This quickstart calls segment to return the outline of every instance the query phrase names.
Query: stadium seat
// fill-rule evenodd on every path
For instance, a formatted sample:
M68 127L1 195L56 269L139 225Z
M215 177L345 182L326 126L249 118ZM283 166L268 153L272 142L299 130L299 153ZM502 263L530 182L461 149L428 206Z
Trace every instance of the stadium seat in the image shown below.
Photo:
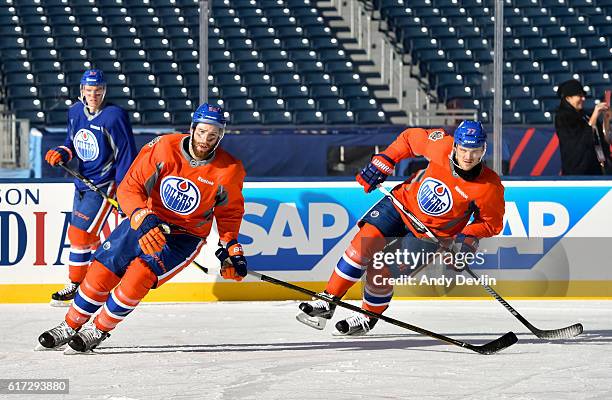
M357 112L356 117L356 122L359 124L383 124L388 123L384 111L366 110Z
M236 111L231 114L231 118L230 122L233 128L237 125L244 125L251 126L255 124L259 124L261 121L261 116L260 112L256 111Z
M322 112L318 111L310 110L299 110L294 113L294 122L299 125L303 125L320 124L324 122L323 116Z
M326 112L335 111L346 111L347 109L346 101L343 99L335 97L337 98L320 98L317 102L318 108L322 111Z
M290 111L265 111L261 113L262 125L289 125L293 123L292 115Z
M324 113L325 123L333 125L348 124L353 124L355 120L353 111L348 110L336 110L332 111L327 111Z
M287 98L287 109L299 111L300 110L316 110L316 104L313 99L302 97L298 98Z

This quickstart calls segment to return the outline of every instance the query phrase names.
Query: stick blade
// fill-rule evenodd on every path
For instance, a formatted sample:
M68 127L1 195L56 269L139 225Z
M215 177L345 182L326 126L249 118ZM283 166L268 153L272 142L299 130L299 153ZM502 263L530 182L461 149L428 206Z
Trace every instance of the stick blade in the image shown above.
M509 347L517 342L518 340L517 336L511 331L502 336L490 342L480 346L476 345L471 345L469 348L474 351L478 352L478 353L487 355L494 354Z
M567 339L572 338L580 334L584 331L583 325L580 323L578 323L564 328L549 330L536 330L533 332L538 338L551 340L560 339Z

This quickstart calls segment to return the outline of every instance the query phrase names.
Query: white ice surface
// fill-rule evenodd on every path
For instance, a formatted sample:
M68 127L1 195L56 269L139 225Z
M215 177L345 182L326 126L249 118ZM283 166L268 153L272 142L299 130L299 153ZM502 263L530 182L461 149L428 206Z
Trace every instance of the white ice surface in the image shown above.
M535 337L496 301L394 301L387 315L418 326L480 345L512 329L520 337L517 344L496 355L480 355L382 322L366 337L338 338L331 335L333 322L323 331L317 331L296 322L297 302L240 302L185 304L142 304L116 329L95 354L67 356L60 352L33 352L39 334L62 320L66 309L51 308L47 305L0 305L0 378L69 378L71 395L12 395L4 398L57 399L303 399L521 399L612 399L612 301L511 301L512 305L540 329L553 329L580 322L585 325L585 333L572 340L545 342ZM338 309L334 321L349 314L346 310Z

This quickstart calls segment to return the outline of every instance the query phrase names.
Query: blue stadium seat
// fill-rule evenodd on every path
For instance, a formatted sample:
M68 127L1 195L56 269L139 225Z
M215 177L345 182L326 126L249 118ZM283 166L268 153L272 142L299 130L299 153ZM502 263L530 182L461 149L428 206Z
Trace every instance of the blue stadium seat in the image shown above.
M518 112L504 112L503 115L502 120L503 124L522 124L523 120L521 114Z
M553 124L553 115L549 112L533 111L523 113L523 123L528 124L541 125L545 125L549 126Z
M138 100L149 99L160 99L160 92L156 87L151 85L152 86L136 86L132 87L133 98Z
M176 86L169 86L160 88L161 96L166 99L170 100L175 99L185 99L188 94L187 88ZM130 79L130 77L127 78Z
M368 99L369 98L353 98L348 100L348 109L354 112L356 111L371 110L378 110L380 109L376 102L376 100L372 98Z
M326 124L336 125L347 124L352 124L355 122L354 113L349 110L335 110L333 111L328 111L324 113L324 119Z
M226 110L232 113L233 111L254 110L254 102L252 99L242 98L237 98L233 99L229 99L225 102Z
M322 111L326 112L330 111L347 110L346 100L336 97L331 97L329 98L320 98L317 102L318 108Z
M265 49L260 52L260 56L263 61L265 62L284 61L288 61L289 59L288 54L285 50L279 49Z
M299 110L294 113L294 122L299 125L303 125L322 124L324 121L322 112L318 111L310 110Z
M593 61L586 59L580 60L575 60L571 62L571 70L575 73L597 72L601 70L602 65L598 61L594 60Z
M22 72L16 72L4 74L4 80L8 86L21 85L26 85L33 86L35 82L34 79L34 74L27 71Z
M285 100L278 98L270 97L268 98L260 98L255 101L255 109L259 111L281 111L285 109Z
M248 97L248 89L244 86L233 85L231 86L225 86L221 88L220 93L221 97L224 99L240 98L244 98Z
M9 104L11 108L15 110L34 111L39 111L42 109L40 100L33 98L18 98L14 99L9 99Z
M570 71L569 65L570 64L565 61L560 63L558 60L545 60L541 62L542 66L542 71L545 71L549 73L568 72Z
M265 111L261 113L261 120L263 125L289 125L293 123L293 119L292 115L290 111Z
M303 97L299 97L297 98L291 98L287 99L286 103L287 105L287 109L296 111L303 110L316 110L316 102L312 99L307 98Z
M43 111L27 110L16 110L16 114L17 118L21 118L29 120L31 124L37 125L41 125L45 123L45 115ZM64 122L65 124L65 119Z
M166 112L147 112L147 110L143 110L142 115L142 122L145 124L150 125L167 126L171 125L172 121L170 112L164 111Z
M513 111L517 111L521 113L530 112L539 112L541 108L539 100L530 98L520 98L522 99L517 99L513 101Z
M278 95L278 88L274 86L252 86L248 88L249 97L256 99L269 98L276 98Z
M259 124L261 121L261 114L257 111L236 111L231 114L230 119L230 123L233 127L237 125L250 125Z
M108 97L107 102L110 103L114 104L121 107L127 111L135 111L136 109L136 102L132 99L125 97L126 98L118 97Z
M359 124L383 124L388 123L384 111L367 110L363 110L365 111L360 111L356 113L356 122Z
M347 99L357 98L364 97L370 98L371 95L367 86L365 85L346 85L341 88L341 92L343 97Z

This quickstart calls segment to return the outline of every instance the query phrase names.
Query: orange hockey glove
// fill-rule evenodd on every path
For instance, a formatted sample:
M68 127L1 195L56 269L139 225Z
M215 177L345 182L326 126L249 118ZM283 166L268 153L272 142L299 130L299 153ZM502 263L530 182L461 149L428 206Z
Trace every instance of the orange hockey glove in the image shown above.
M130 220L131 228L137 232L139 245L144 253L149 255L161 251L166 243L166 238L160 227L163 223L150 209L145 208L143 209L136 209L132 214Z
M60 163L66 163L70 161L72 157L71 150L64 146L58 146L52 149L51 149L46 153L45 157L45 161L52 166L55 166Z

